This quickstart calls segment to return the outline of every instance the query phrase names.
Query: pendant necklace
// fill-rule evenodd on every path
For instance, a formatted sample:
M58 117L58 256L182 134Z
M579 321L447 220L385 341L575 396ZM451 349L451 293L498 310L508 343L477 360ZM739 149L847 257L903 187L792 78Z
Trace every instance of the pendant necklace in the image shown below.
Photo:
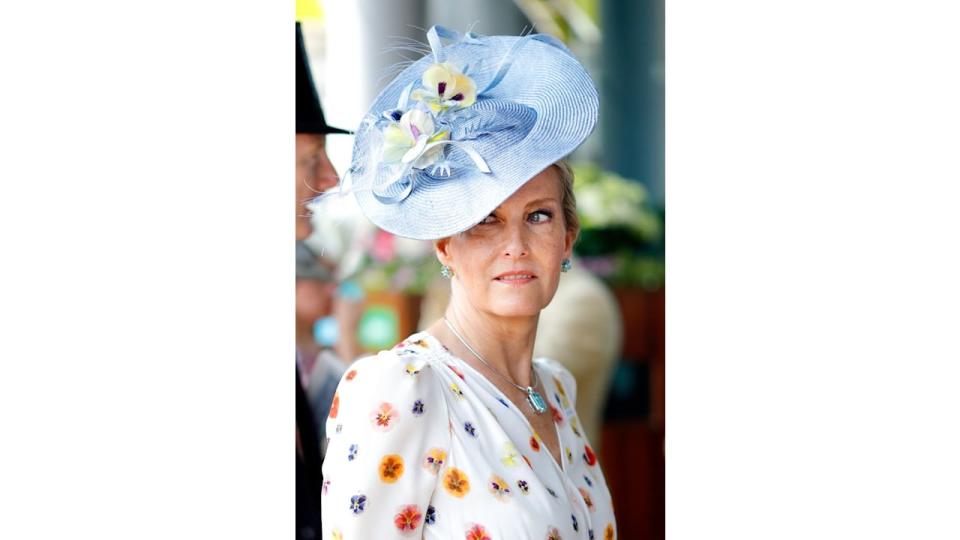
M531 380L533 386L524 387L515 383L492 366L475 350L473 349L447 319L443 316L443 320L452 333L454 334L464 347L468 349L474 356L495 373L499 376L518 389L526 393L528 402L538 415L546 412L546 403L543 398L534 388L537 384L537 374L531 365Z

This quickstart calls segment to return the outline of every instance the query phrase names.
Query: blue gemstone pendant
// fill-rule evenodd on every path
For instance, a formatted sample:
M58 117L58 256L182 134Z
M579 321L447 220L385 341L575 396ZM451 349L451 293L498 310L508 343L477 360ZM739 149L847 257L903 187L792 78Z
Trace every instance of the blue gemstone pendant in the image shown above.
M530 404L536 412L538 414L544 413L546 410L546 403L542 396L531 387L526 388L527 395L527 399Z

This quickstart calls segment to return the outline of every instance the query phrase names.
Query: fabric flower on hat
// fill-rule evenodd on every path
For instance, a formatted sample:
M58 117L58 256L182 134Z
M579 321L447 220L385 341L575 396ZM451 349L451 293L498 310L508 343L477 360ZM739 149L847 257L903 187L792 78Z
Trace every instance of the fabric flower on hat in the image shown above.
M409 95L412 99L426 103L435 112L440 112L452 107L469 107L476 101L477 93L476 85L472 78L464 74L454 65L450 63L438 63L430 66L423 74L421 78L424 88L415 90Z
M428 144L449 138L449 131L436 132L436 125L431 114L422 110L415 108L404 113L398 122L391 123L383 130L383 161L392 162L412 163L412 167L418 169L426 168L434 163L442 156L443 148L439 145L426 149Z

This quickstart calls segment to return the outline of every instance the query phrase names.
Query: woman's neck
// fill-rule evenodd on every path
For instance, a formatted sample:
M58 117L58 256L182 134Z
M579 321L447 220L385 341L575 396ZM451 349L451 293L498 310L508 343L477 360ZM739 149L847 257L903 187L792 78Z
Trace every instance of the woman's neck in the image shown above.
M490 367L500 374L506 376L517 384L525 387L532 385L531 374L532 357L538 320L538 316L506 318L492 316L452 300L445 313L445 317L469 346L479 353ZM442 320L432 324L428 331L439 339L459 357L476 366L474 353L464 346L457 337Z

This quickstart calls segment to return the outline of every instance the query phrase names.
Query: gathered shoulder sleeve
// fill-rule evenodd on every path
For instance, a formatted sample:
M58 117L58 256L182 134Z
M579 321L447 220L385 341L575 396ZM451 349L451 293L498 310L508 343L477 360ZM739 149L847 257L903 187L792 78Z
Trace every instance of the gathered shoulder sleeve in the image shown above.
M324 478L322 508L323 539L348 539L379 538L389 531L420 538L428 515L431 497L437 485L437 475L450 448L449 416L443 396L441 384L432 370L429 350L405 343L392 350L359 360L346 370L337 388L326 425L326 432L329 439L323 469Z

